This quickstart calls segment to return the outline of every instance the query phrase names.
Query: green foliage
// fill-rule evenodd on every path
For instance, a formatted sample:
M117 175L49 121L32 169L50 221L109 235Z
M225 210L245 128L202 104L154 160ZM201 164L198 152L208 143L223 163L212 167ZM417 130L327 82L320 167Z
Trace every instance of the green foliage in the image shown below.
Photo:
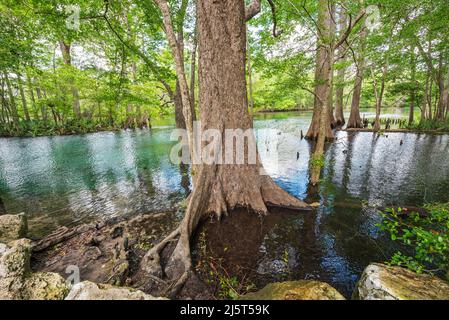
M420 131L434 131L445 132L449 132L449 119L443 120L441 121L433 119L425 119L407 126L407 130L408 129Z
M173 61L166 43L159 12L154 2L129 0L108 2L107 21L101 16L105 11L105 2L100 0L73 1L69 0L55 2L31 0L15 1L5 0L0 5L0 18L2 25L0 32L0 136L29 136L78 133L125 128L147 127L151 120L160 118L173 112L174 108L167 87L174 89L176 77L172 68ZM80 7L79 29L68 28L66 24L67 16L65 5L75 5ZM69 55L62 55L61 43L68 46ZM76 104L80 105L80 118L76 114Z
M323 168L325 165L325 156L323 155L319 155L313 154L311 157L310 164L312 168Z
M247 293L255 288L255 286L247 277L246 273L242 269L232 276L223 265L223 258L217 258L212 255L207 245L206 236L204 229L199 235L197 245L197 249L199 253L199 258L196 267L196 271L202 278L205 282L216 289L216 296L221 299L226 299L235 300L240 296ZM228 247L224 246L223 250L225 254L228 250Z
M391 208L382 213L383 221L378 225L380 229L387 232L393 241L398 241L404 246L404 250L396 252L391 259L390 263L394 265L403 266L416 272L421 273L426 272L430 273L439 272L445 272L447 277L449 277L449 204L429 204L424 207L428 213L425 215L414 212L408 213L400 208L396 209Z

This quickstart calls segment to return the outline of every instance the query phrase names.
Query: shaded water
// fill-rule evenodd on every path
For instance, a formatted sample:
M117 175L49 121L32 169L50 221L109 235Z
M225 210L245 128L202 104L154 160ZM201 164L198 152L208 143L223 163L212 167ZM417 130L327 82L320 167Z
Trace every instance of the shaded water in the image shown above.
M273 280L313 278L330 282L348 296L363 268L371 261L384 261L393 248L389 240L377 231L376 224L381 220L373 206L391 205L418 205L433 201L449 201L449 135L438 136L398 133L392 133L378 137L370 133L355 133L337 132L337 141L330 145L326 154L327 166L324 173L320 191L320 206L316 212L308 214L288 214L266 218L263 222L254 217L248 217L243 231L233 227L232 221L216 226L217 230L233 232L233 236L221 242L211 236L210 243L215 243L220 255L229 255L229 264L246 266L256 273L255 282L262 283ZM188 193L190 180L186 172L169 162L169 151L174 142L169 141L171 127L160 127L150 131L141 131L110 133L105 132L78 136L0 139L0 201L9 213L26 212L29 218L31 235L37 237L47 234L59 226L69 226L102 218L143 213L173 210ZM289 113L285 114L266 114L255 117L255 128L277 130L279 132L259 130L257 137L263 163L267 171L285 190L302 199L307 197L310 144L300 138L300 129L306 132L312 113ZM252 223L252 236L243 241Z

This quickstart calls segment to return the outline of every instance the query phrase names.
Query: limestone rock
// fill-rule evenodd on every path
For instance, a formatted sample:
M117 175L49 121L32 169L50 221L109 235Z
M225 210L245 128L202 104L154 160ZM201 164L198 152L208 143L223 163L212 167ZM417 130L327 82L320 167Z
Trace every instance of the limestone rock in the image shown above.
M96 284L92 282L88 281L84 281L73 286L70 292L66 298L66 300L166 300L163 298L157 298L147 294L139 290L123 287L116 287L111 285L103 284Z
M269 284L262 289L256 292L247 294L239 298L242 300L346 300L338 291L328 284L326 283L313 280L300 280L298 281L294 281Z
M364 271L357 285L353 294L353 299L366 300L431 300L435 299L442 300L449 300L449 283L433 276L422 274L417 274L405 268L390 266L376 263L368 266Z
M29 267L30 249L31 251L30 240L22 239L14 242L13 241L11 247L1 243L0 254L0 300L14 300L21 299L21 290L25 276L30 272Z
M0 244L0 300L4 299L9 300L33 300L44 299L48 300L59 299L63 299L68 292L69 288L65 281L60 275L53 273L32 273L30 267L31 241L26 239L22 239L12 242L8 245Z
M27 232L27 220L25 214L21 213L22 214L12 215L9 214L5 215L0 215L0 242L7 243L14 240L20 239L25 237Z
M23 298L29 300L62 300L66 297L69 292L69 288L64 278L59 275L60 274L54 273L41 272L33 274L28 278L25 279L22 291L23 293Z

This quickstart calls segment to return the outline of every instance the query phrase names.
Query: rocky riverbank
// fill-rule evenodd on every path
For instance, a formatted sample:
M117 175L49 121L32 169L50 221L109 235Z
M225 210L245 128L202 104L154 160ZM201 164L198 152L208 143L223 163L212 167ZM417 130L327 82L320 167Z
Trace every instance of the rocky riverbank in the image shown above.
M27 225L25 215L0 215L0 299L26 300L113 300L117 299L132 300L153 300L162 294L152 280L139 278L138 265L146 250L159 241L160 236L169 232L176 224L178 220L175 213L150 214L127 220L114 220L83 225L72 228L63 228L39 241L33 242L25 238ZM406 269L379 264L371 264L364 270L354 292L352 299L371 300L449 299L449 284L441 279L427 275L419 275ZM344 296L327 283L312 280L295 281L272 283L258 291L243 295L239 299L282 300L344 300ZM207 299L213 298L212 294L201 280L194 278L188 282L178 298Z

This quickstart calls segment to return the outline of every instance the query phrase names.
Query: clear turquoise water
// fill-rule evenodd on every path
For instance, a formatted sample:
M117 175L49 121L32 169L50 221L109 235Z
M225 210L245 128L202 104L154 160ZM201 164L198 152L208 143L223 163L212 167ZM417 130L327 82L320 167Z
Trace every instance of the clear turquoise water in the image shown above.
M288 216L275 222L266 230L254 249L257 253L252 262L255 270L267 280L315 278L330 282L348 296L363 268L371 261L384 261L392 249L391 244L374 226L381 220L373 206L394 205L418 205L434 201L449 201L449 135L436 135L392 133L378 137L370 133L355 133L337 132L337 141L327 147L326 166L320 191L320 208L311 214ZM77 136L26 138L0 138L0 200L8 213L25 212L29 218L31 236L40 237L62 226L70 226L98 219L172 210L184 199L189 191L190 179L184 170L169 162L169 151L174 142L169 141L172 126L155 128L151 131L104 132ZM300 130L306 131L312 114L306 113L268 114L255 116L255 127L258 131L258 142L262 157L266 169L279 185L292 194L302 199L307 197L310 143L300 139ZM287 265L283 258L286 251L290 257ZM275 129L281 133L266 132L261 129Z

